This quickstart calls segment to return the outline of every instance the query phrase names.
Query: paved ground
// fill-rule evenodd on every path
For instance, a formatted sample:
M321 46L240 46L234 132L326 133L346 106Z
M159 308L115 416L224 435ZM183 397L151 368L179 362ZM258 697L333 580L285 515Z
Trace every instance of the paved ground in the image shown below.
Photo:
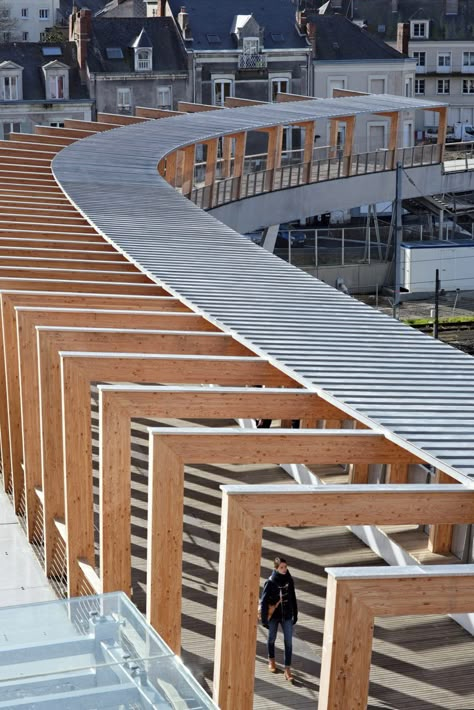
M55 596L32 549L28 543L23 531L13 511L12 506L6 494L1 491L0 496L0 606L26 604L54 599Z

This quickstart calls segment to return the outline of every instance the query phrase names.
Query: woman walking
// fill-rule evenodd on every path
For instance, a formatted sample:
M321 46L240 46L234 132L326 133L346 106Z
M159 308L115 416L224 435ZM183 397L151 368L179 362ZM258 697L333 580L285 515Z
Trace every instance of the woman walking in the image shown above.
M261 619L263 626L269 630L267 645L270 672L276 673L275 652L275 642L279 624L282 628L284 639L284 655L285 677L289 682L293 682L293 677L291 671L293 626L297 621L297 604L294 583L285 559L276 556L274 560L274 569L270 577L265 583L260 601Z

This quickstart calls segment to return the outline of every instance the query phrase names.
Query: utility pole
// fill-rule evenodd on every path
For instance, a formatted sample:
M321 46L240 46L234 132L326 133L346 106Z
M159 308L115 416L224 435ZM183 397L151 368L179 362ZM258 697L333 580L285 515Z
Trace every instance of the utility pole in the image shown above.
M438 339L439 335L438 336L439 322L439 296L440 288L439 269L436 269L435 278L435 308L433 326L433 337Z
M403 236L402 215L402 163L397 161L396 172L396 188L394 208L395 208L395 231L394 254L395 273L394 296L392 311L393 318L399 318L400 300L400 292L401 270L400 256L401 244Z

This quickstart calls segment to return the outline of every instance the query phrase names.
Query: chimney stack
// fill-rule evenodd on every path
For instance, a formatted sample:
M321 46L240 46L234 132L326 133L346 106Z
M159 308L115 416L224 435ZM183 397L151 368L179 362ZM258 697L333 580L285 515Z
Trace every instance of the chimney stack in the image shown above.
M316 23L309 21L307 21L306 26L306 32L311 45L312 55L314 58L316 55Z
M396 47L398 51L407 56L409 52L409 41L410 27L409 23L397 23L397 43Z
M392 13L397 13L399 8L398 7L398 0L391 0L391 9Z
M157 15L159 17L164 17L166 16L166 12L167 0L158 0Z
M298 29L302 34L306 34L307 23L307 19L305 10L297 10L296 13L296 22Z
M91 22L92 14L89 9L82 9L72 13L70 17L69 32L69 39L75 41L77 47L78 63L81 70L85 69L87 57L87 46L90 39L91 29Z
M179 14L178 12L177 21L179 26L185 39L188 37L189 25L189 16L184 6L181 6Z

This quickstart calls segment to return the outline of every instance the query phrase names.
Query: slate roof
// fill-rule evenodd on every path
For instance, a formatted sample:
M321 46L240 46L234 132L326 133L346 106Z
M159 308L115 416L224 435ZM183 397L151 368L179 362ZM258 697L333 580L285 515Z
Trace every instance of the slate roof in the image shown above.
M264 28L263 45L265 49L289 49L308 48L307 40L305 36L298 33L295 20L295 13L296 5L289 0L191 0L187 2L180 0L169 0L169 4L175 17L179 14L180 8L184 5L189 16L189 23L192 41L186 42L187 47L196 51L203 50L231 50L237 48L236 39L230 32L236 15L248 15L252 14L260 26Z
M94 13L95 16L106 17L147 17L146 8L146 3L142 0L109 0L102 9Z
M87 88L81 84L77 62L77 52L75 43L71 42L57 43L35 43L19 42L17 43L0 43L0 62L11 61L23 67L23 100L46 102L45 93L44 76L42 67L53 60L57 60L69 66L69 99L88 99ZM42 47L54 47L61 48L61 56L43 56Z
M317 14L308 17L316 26L316 60L327 61L336 60L403 60L403 55L377 37L359 27L341 15L321 15Z
M87 63L90 71L95 73L134 72L134 53L131 48L143 29L148 37L147 46L153 47L153 71L173 71L178 72L187 70L187 57L181 38L172 18L168 17L136 18L100 18L92 18L92 31L89 45ZM123 59L108 59L106 48L122 48Z
M392 12L392 4L390 0L358 0L352 4L350 0L343 0L343 4L339 12L350 15L352 6L354 7L354 20L365 20L369 31L377 33L380 38L387 41L395 41L397 32L397 22L406 22L410 19L430 19L430 39L439 40L474 40L474 0L458 0L459 11L457 15L446 15L446 0L398 0L398 8L397 12ZM316 0L315 5L319 6L323 3Z

